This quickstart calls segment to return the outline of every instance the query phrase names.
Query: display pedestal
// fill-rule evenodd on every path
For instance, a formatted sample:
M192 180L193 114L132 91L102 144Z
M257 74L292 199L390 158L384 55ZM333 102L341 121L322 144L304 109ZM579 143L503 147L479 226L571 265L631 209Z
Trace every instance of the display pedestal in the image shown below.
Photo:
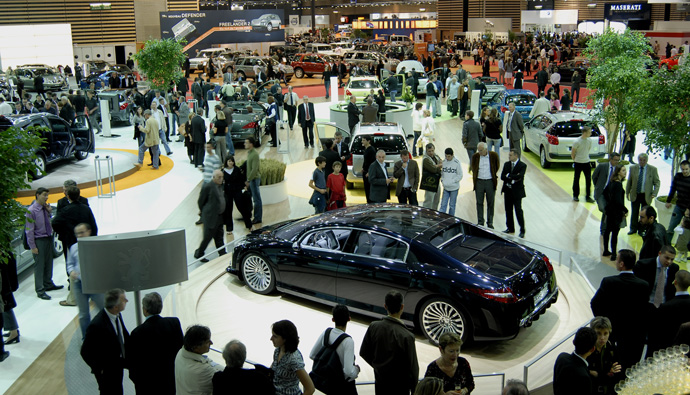
M102 136L106 138L113 138L120 137L120 135L112 134L111 127L111 118L109 102L106 100L99 100L99 110L101 118L101 122Z

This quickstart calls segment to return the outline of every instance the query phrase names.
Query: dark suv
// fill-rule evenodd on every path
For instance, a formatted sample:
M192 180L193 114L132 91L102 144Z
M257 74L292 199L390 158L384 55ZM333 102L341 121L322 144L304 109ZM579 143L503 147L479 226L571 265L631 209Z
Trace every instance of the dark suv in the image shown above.
M27 114L0 116L0 132L14 126L24 129L32 126L46 128L41 132L44 142L37 151L36 165L38 169L33 176L39 178L45 175L47 165L56 162L69 158L73 155L79 160L86 159L89 153L95 152L95 140L91 125L87 117L83 115L77 115L72 125L60 117L47 113L40 113L36 114Z

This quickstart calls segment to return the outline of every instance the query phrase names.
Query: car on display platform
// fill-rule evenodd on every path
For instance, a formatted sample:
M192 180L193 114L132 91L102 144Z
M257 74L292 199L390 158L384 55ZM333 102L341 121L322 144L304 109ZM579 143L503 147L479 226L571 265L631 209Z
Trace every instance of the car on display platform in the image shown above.
M82 114L77 115L72 125L63 119L55 115L47 113L35 113L4 116L0 116L0 133L13 126L23 129L30 127L42 127L41 136L44 140L41 146L37 149L36 172L32 175L34 179L43 177L47 172L47 165L74 157L78 160L83 160L87 158L89 153L95 152L95 140L93 131L88 118Z
M422 207L394 204L375 204L353 206L303 218L285 221L253 231L235 246L231 263L227 270L244 282L251 291L260 294L270 294L276 290L329 305L346 304L352 311L377 318L386 314L383 303L386 294L392 289L403 293L405 301L401 319L406 325L416 327L432 344L437 344L441 335L448 332L458 333L464 341L514 338L522 327L528 327L558 299L559 289L553 267L547 256L538 251L510 240L491 230L450 215Z
M553 162L572 163L571 153L573 144L582 136L582 130L586 125L592 129L590 154L590 158L593 163L605 157L608 152L606 142L604 128L593 121L591 116L581 112L573 111L552 111L535 116L525 124L522 147L524 152L532 152L539 155L542 168L549 168Z
M294 70L294 74L296 78L303 78L305 75L310 78L315 74L321 74L325 71L325 67L328 62L330 64L335 62L335 60L329 56L316 53L300 53L293 56L291 65Z
M586 76L588 68L589 68L587 60L569 60L564 62L557 66L558 73L561 75L561 82L571 82L574 72L577 71L581 77L581 83L586 83Z
M483 97L487 97L486 101L498 92L503 91L507 89L504 85L499 83L497 77L487 76L476 77L479 78L485 86L487 90Z
M389 70L387 71L395 70L400 62L398 59L387 58L377 52L351 51L343 54L343 60L348 67L348 69L355 64L360 67L368 67L373 64L375 67L381 60L384 65L384 69Z
M233 109L232 120L232 124L230 132L233 143L240 143L249 137L253 137L260 143L261 132L265 125L265 119L269 105L263 102L247 101L228 101L227 106ZM248 108L251 107L251 113Z
M265 14L258 17L260 18L252 19L250 23L252 30L264 31L270 32L276 29L280 29L282 23L280 17L276 14Z
M310 53L317 53L325 55L333 56L334 54L330 45L325 43L307 43L305 47L305 52Z
M532 91L524 89L511 89L497 92L487 102L487 106L496 108L499 113L501 121L503 121L504 113L508 111L509 104L514 102L517 112L522 115L524 121L528 121L530 113L537 98L535 94Z
M90 60L84 62L85 67L88 69L88 73L85 74L85 78L91 75L99 75L103 73L108 70L109 65L106 61L100 60Z
M350 77L344 92L348 100L350 96L356 97L358 101L363 101L365 97L370 94L371 88L376 93L383 88L377 77L371 76L353 76L355 77Z
M215 57L227 51L227 48L210 48L201 50L197 53L195 57L189 59L190 67L191 70L203 70L207 67L209 59L212 57L216 58Z
M672 57L664 59L659 62L659 68L664 67L665 67L670 70L671 70L677 67L679 63L680 59L683 54L678 54Z
M256 75L253 67L258 64L264 72L267 72L269 66L273 68L274 73L278 74L279 68L279 62L270 57L256 56L246 56L242 57L238 57L234 66L236 76L245 80L248 78L252 78L256 79ZM290 65L285 65L285 80L290 81L294 74L294 68Z
M132 71L128 66L124 65L117 64L115 65L108 65L107 70L100 74L91 74L85 78L87 84L90 84L92 82L100 81L102 86L108 86L111 74L116 72L120 75L120 79L126 78L130 76L134 79L134 75Z
M17 83L20 79L24 85L24 90L29 91L35 91L34 79L39 76L43 76L43 85L45 91L60 91L69 87L67 80L53 68L45 65L23 65L17 67L14 71L14 76L8 77L13 79L13 84L17 87Z

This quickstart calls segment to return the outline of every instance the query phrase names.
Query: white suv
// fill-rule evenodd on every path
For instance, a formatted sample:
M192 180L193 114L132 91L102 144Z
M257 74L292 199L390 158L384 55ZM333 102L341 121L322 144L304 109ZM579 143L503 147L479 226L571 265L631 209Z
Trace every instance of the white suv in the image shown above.
M369 135L372 137L372 146L377 150L384 150L386 154L385 163L386 167L390 169L391 174L395 162L400 160L400 152L404 149L409 151L408 141L400 124L388 122L379 122L375 123L358 123L355 127L350 145L351 158L347 160L348 171L347 180L348 185L356 183L363 183L362 172L362 168L364 161L363 156L365 149L362 143L362 136Z
M559 162L572 163L571 153L573 143L582 136L583 127L588 126L592 128L590 158L593 162L600 158L604 158L607 152L605 137L606 132L603 126L595 124L589 115L574 111L554 111L537 115L525 124L522 151L538 153L540 157L540 163L543 168L549 168L552 162Z

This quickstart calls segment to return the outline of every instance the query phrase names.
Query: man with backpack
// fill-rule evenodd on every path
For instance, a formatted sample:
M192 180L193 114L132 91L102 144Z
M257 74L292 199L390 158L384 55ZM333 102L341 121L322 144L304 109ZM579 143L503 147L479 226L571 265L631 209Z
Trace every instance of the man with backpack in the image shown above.
M310 357L314 362L310 376L316 388L328 395L348 395L357 394L355 381L360 371L359 366L355 364L354 345L353 339L345 333L347 324L350 319L350 314L347 306L340 304L334 307L332 312L333 316L332 320L335 324L335 328L328 328L320 336L311 350Z

